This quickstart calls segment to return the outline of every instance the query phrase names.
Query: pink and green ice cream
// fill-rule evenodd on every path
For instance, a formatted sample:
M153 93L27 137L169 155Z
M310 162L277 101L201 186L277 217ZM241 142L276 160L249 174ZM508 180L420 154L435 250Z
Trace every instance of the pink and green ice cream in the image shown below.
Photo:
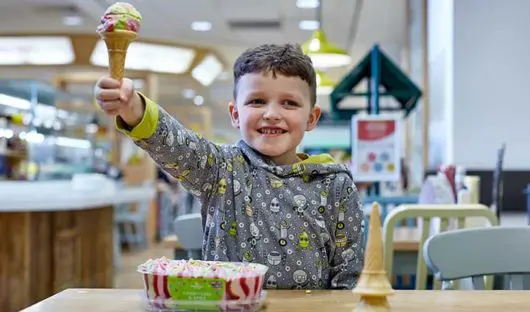
M100 23L97 29L97 33L108 32L123 31L127 31L138 32L142 18L140 13L129 3L117 2L109 7L101 18Z

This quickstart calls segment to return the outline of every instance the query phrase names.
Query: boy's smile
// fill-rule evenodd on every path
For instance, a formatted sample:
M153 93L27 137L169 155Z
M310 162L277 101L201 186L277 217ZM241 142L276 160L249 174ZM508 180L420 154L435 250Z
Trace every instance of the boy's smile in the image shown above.
M302 139L305 131L310 131L315 127L320 116L320 108L316 105L312 108L309 85L298 77L287 77L280 74L275 75L270 71L266 73L250 73L242 76L237 85L236 103L231 103L229 107L233 126L240 129L243 138L247 144L260 153L270 158L278 165L292 164L299 161L295 151Z

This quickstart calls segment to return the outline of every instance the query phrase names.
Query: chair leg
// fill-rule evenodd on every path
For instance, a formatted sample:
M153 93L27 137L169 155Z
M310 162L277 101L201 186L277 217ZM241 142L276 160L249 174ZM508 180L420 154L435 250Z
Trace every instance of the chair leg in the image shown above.
M119 226L120 227L119 223L114 225L113 236L113 261L115 269L118 271L121 269L121 242Z
M124 223L126 224L123 224L125 236L126 241L128 246L131 250L135 248L135 238L134 233L133 224L129 223Z
M135 225L135 242L139 248L146 248L147 246L147 230L144 222L137 222L133 225Z

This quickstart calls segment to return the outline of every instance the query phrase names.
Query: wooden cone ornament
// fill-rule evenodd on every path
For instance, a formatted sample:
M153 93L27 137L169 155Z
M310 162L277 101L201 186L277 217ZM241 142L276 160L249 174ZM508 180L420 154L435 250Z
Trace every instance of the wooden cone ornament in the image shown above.
M392 295L394 291L387 277L384 267L383 243L380 217L379 204L375 202L372 205L372 211L370 216L369 233L365 254L364 267L358 282L352 293L360 294L360 301L353 311L389 311L390 307L387 300L387 296Z

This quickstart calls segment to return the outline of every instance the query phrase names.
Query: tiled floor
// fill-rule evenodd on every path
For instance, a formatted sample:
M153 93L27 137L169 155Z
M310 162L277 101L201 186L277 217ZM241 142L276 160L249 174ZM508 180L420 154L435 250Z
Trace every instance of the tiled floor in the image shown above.
M173 255L173 251L169 249L165 248L161 245L154 245L147 249L139 252L124 252L122 260L122 267L117 274L115 283L115 287L120 288L138 289L143 287L143 283L140 275L136 271L136 267L150 258L156 258L164 256L171 258ZM528 225L527 216L523 213L508 213L501 216L501 225L506 226L524 226Z

